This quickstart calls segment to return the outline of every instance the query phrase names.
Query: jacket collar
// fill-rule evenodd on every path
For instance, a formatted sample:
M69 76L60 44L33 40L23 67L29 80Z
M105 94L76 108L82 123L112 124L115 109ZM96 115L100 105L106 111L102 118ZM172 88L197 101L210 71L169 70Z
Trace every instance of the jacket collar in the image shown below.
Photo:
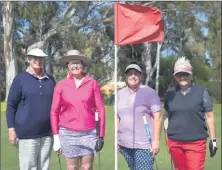
M84 79L82 83L80 84L82 85L86 83L87 82L91 81L93 79L86 73L84 73ZM67 79L70 79L74 80L74 76L72 74L68 73L67 75Z
M40 77L35 74L30 68L29 66L26 70L26 72L27 72L33 76L37 78L42 79L46 78L49 79L49 78L45 71L44 70L41 77Z

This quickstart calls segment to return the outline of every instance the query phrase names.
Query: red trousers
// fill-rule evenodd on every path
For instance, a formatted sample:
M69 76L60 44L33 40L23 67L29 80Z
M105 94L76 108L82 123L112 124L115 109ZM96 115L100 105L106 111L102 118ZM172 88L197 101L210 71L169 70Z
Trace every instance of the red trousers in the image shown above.
M204 170L204 166L206 153L206 139L196 141L192 142L188 142L176 141L169 138L168 139L168 146L170 154L174 164L175 170Z

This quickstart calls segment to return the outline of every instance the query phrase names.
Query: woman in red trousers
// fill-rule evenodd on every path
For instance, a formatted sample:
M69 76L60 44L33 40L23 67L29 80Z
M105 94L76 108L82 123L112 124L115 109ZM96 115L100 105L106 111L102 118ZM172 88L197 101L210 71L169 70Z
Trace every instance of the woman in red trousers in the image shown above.
M204 166L206 154L207 145L206 144L208 136L207 129L207 124L208 126L210 139L209 146L210 152L210 156L213 157L216 153L217 148L216 145L215 120L213 111L213 107L207 90L205 87L198 85L192 81L192 67L189 61L184 56L176 61L174 68L174 77L177 83L177 85L167 91L165 99L165 103L164 107L166 111L165 114L165 125L166 137L168 148L176 170L204 170Z

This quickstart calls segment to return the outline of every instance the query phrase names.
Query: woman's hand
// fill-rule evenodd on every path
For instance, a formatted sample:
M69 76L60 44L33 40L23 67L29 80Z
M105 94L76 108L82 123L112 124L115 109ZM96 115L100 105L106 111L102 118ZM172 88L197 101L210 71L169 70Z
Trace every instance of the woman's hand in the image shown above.
M9 140L10 144L14 146L17 145L18 139L17 141L17 136L14 128L9 128L8 130Z
M103 137L99 137L97 140L95 148L96 151L98 152L102 149L104 144L104 140Z
M54 142L53 143L53 149L57 154L61 154L61 146L59 136L59 134L55 134L57 135L53 135Z
M160 145L159 141L153 141L152 143L151 152L153 153L153 157L160 152Z

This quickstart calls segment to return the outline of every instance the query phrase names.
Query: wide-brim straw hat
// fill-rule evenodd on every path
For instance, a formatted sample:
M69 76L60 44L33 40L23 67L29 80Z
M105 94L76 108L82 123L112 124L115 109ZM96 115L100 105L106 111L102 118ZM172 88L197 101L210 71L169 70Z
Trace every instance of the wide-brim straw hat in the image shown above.
M76 50L72 50L68 51L66 55L60 58L59 62L61 66L66 67L67 67L68 62L74 60L80 60L84 63L82 64L86 66L90 65L91 61L91 58L82 54L80 51Z

